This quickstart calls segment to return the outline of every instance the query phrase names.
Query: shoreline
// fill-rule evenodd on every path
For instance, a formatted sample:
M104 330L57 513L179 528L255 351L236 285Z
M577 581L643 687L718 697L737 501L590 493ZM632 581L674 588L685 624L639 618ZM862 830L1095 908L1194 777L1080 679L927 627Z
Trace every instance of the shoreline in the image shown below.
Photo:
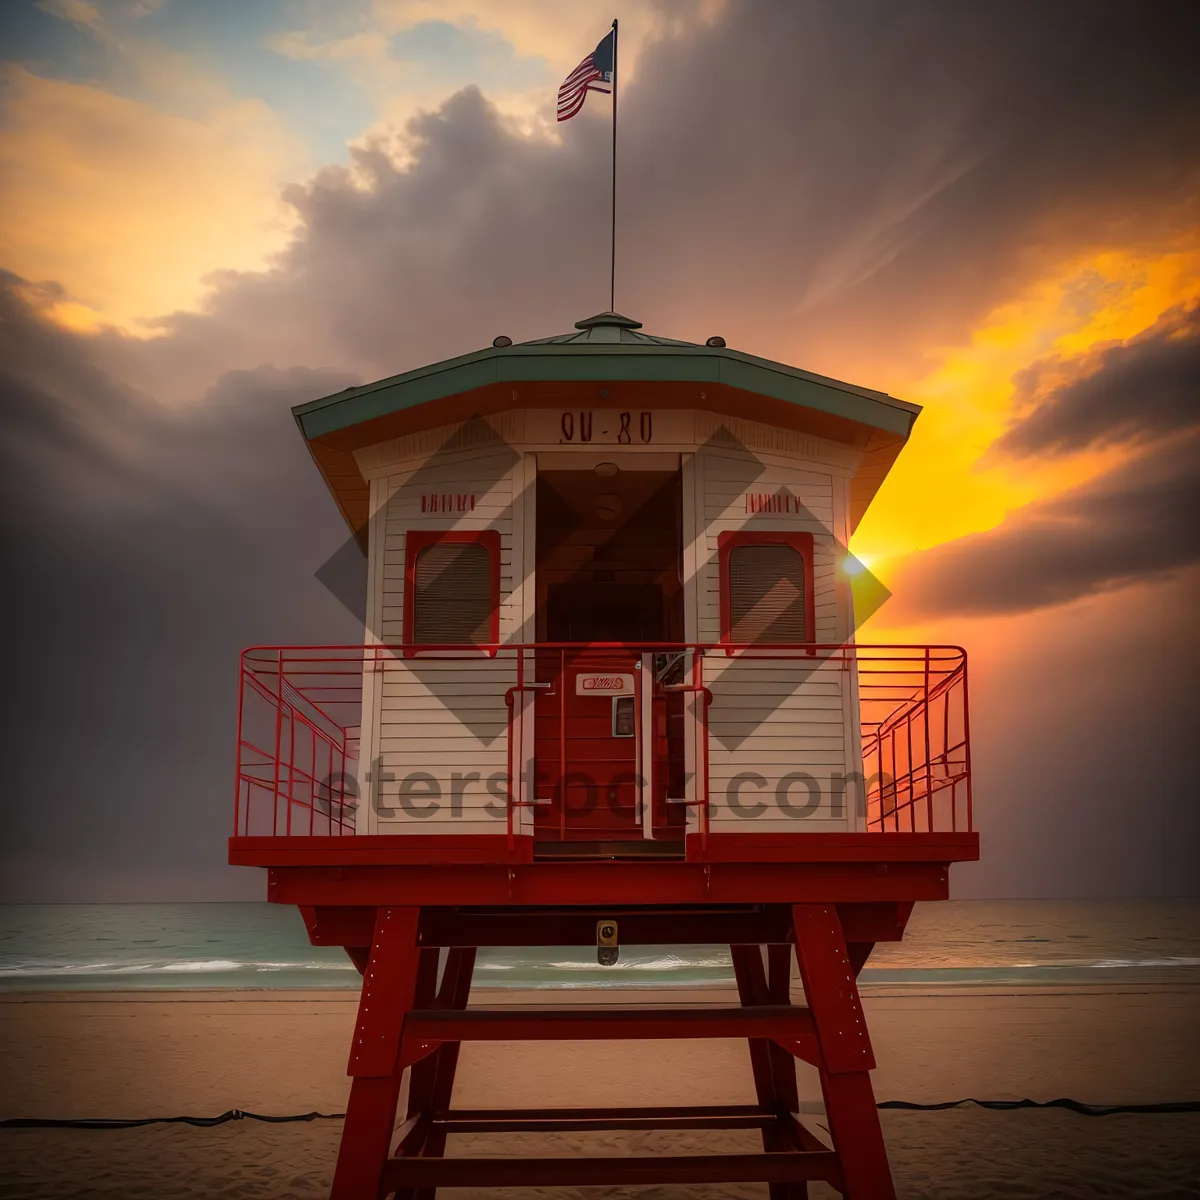
M230 1002L239 998L250 998L358 1003L359 987L307 987L284 985L215 985L211 987L171 987L149 984L143 986L112 988L52 988L0 989L0 1005L38 1003L84 1003L137 1001ZM949 998L967 996L980 998L1015 999L1026 996L1080 996L1192 994L1200 988L1200 973L1195 978L1142 982L1116 981L1109 983L1030 983L1007 987L993 983L933 984L859 983L862 998L883 999ZM578 998L564 1003L592 1004L621 1002L618 997L639 997L635 1002L691 1002L686 997L708 997L713 1004L726 1004L738 994L733 982L726 985L671 984L589 986L553 984L530 986L476 983L472 987L472 999L486 991L489 1004L497 1003L499 995L522 996L521 1003L545 1005L548 993ZM793 989L794 1002L802 1002L802 993L797 984Z

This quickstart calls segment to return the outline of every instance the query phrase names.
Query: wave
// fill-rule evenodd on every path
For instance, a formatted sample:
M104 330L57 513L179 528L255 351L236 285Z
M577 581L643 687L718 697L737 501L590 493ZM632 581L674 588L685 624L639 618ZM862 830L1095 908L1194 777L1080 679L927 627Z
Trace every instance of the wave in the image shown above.
M617 966L623 970L656 971L691 970L711 968L718 968L732 972L729 958L697 959L685 959L673 956L640 961L636 960L619 961ZM536 965L558 970L606 972L615 968L605 966L594 960L577 960L575 961L554 961Z
M23 978L49 976L163 974L183 974L230 973L248 971L310 970L357 971L351 962L295 961L285 962L243 961L224 959L206 960L176 960L129 962L49 963L20 963L0 968L0 978Z
M206 987L354 987L359 974L348 959L224 958L146 958L129 961L93 960L69 962L29 958L0 966L0 988L41 986L75 988L104 981L111 986ZM718 952L637 954L626 951L615 966L602 966L582 948L577 959L566 957L562 948L550 949L545 958L530 953L491 951L479 955L476 979L481 986L525 989L670 986L732 986L733 975L729 957ZM1171 955L1141 958L1129 957L1001 964L960 963L956 965L867 964L859 979L864 986L937 987L1131 982L1135 980L1192 979L1200 965L1200 958Z
M1178 957L1169 957L1158 959L1131 960L1117 959L1100 961L1089 964L1093 969L1108 969L1150 967L1174 967L1178 966L1191 967L1200 966L1200 958Z

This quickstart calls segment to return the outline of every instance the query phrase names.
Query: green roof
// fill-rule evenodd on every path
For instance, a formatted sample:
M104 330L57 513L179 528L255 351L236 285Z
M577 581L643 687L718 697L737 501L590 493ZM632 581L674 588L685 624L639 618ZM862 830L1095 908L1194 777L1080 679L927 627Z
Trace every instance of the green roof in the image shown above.
M639 322L609 311L576 323L575 332L513 344L500 337L493 346L325 397L292 410L306 438L310 440L372 419L497 383L560 382L689 382L728 386L834 415L906 437L920 408L871 389L862 388L727 348L719 337L704 345L643 334Z

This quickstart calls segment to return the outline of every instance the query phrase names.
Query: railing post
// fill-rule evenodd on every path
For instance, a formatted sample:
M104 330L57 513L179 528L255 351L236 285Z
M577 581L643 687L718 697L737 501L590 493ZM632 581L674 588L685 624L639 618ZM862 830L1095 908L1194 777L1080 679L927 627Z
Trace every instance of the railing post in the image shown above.
M291 835L292 812L294 801L294 793L296 774L296 750L295 743L296 715L294 703L289 703L289 752L287 794L287 807L285 823L285 831L287 836Z
M241 831L241 812L240 795L242 775L243 732L245 685L245 657L244 652L239 658L237 711L237 740L235 758L234 834L239 837ZM248 787L247 802L247 831L249 824L249 816L250 796Z
M899 832L899 788L897 776L896 749L896 731L894 727L888 733L891 750L891 768L892 814L895 832Z
M973 831L973 802L970 748L969 699L967 676L967 659L964 651L961 666L962 677L961 682L964 734L964 764L966 773L967 797L967 832Z
M924 648L924 702L923 717L925 748L925 772L927 819L927 832L934 832L934 820L931 757L931 742L929 726L930 716L929 704L930 674L931 664L929 646Z
M347 729L343 727L340 750L340 764L338 776L338 820L339 836L344 835L345 817L345 791L347 754ZM332 833L332 795L333 789L331 785L330 835ZM330 745L330 766L332 775L333 744L331 740Z
M696 688L696 703L700 711L699 731L700 779L700 793L699 797L701 845L702 849L707 849L710 826L709 765L709 738L707 693L705 690L703 666L703 651L697 648L694 652L692 687Z
M913 765L913 742L912 733L913 707L910 705L905 718L906 734L908 790L908 806L910 825L910 832L915 832L915 773Z
M280 764L282 721L282 704L283 668L284 651L280 649L277 653L277 688L275 696L276 706L276 720L274 758L274 781L272 835L278 836L278 806L280 783Z
M516 690L511 693L511 703L508 714L508 746L507 761L508 771L506 805L506 828L507 846L510 851L515 848L515 811L516 799L515 788L520 761L521 750L519 745L514 745L514 739L519 738L523 743L523 711L518 721L518 701L523 705L524 689L524 651L519 647L516 651L517 659Z
M317 731L312 729L308 735L312 749L312 753L308 758L309 765L308 770L308 836L312 837L312 825L317 816Z
M567 763L566 708L567 685L566 680L566 648L560 648L559 695L560 719L560 769L559 776L560 840L566 842Z

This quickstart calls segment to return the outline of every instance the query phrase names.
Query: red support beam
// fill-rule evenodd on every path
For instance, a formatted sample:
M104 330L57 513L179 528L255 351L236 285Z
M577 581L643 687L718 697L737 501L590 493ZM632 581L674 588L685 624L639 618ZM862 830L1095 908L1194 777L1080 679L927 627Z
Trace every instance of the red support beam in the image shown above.
M757 1105L711 1106L677 1106L661 1107L471 1110L452 1110L436 1122L448 1133L519 1132L569 1132L638 1130L761 1128L777 1120L776 1114Z
M622 945L725 944L758 945L791 941L792 917L790 905L774 904L725 908L677 908L665 912L613 906L603 914L619 922ZM465 913L453 907L423 909L420 922L420 939L422 947L559 946L590 946L595 943L595 911L580 912L513 909ZM911 902L838 903L837 910L847 943L901 941L912 906ZM373 933L375 908L323 905L302 909L310 939L313 945L369 946Z
M417 945L418 910L414 908L381 908L377 914L369 960L365 972L348 1072L353 1077L330 1200L379 1200L383 1170L390 1150L401 1083L398 1061L401 1029L405 1013L412 1007L417 984L419 953Z
M292 836L232 836L228 844L229 860L232 865L283 867L439 866L533 864L534 838L518 834L511 849L503 829L494 834L426 834L414 839L387 834ZM698 834L687 835L687 863L785 863L798 864L847 863L949 863L979 858L979 834L969 831L947 832L786 833L782 834L710 833L703 848Z
M567 863L550 861L528 864L471 864L325 867L321 866L273 867L268 872L268 900L305 906L538 908L567 906L585 909L628 907L632 896L645 906L710 906L818 903L906 902L945 899L948 895L948 869L945 862L732 862L707 864L675 862L594 861Z
M283 866L443 865L529 863L533 857L533 837L519 835L510 849L504 831L493 835L445 834L424 834L419 840L386 834L291 836L234 836L229 839L229 861L232 865Z
M797 905L793 911L795 926L795 949L805 996L814 1020L822 1061L820 1074L830 1132L843 1172L843 1194L846 1200L896 1200L869 1073L875 1062L857 989L856 974L834 905Z
M976 860L979 856L979 836L972 831L928 832L897 831L862 833L710 833L704 847L698 834L688 834L686 841L688 862L827 863L926 862L935 860L944 863Z
M659 1156L651 1158L583 1157L523 1159L514 1157L498 1158L392 1159L383 1172L383 1188L395 1190L407 1187L478 1187L497 1188L553 1185L584 1186L701 1183L833 1181L840 1177L837 1156L831 1151L808 1151L802 1152L689 1156Z
M758 943L774 940L785 941L791 937L791 912L787 904L726 909L675 908L671 911L644 911L618 905L605 910L604 916L618 921L622 946L647 945ZM486 913L462 913L446 907L423 910L421 927L422 945L485 946L594 946L597 914L593 911L578 912L517 909Z
M409 1077L407 1116L409 1120L418 1119L426 1123L431 1115L431 1103L438 1055L421 1059L413 1065ZM439 961L440 951L436 948L422 948L419 952L418 973L414 996L414 1005L419 1008L426 1008L434 1004L437 998ZM399 1064L402 1068L406 1064L401 1053Z
M761 1107L775 1114L776 1120L761 1126L762 1145L765 1152L775 1152L787 1148L783 1133L779 1126L779 1119L783 1114L785 1101L777 1085L772 1054L779 1049L771 1040L764 1038L748 1038L748 1047L757 1099ZM745 1006L767 1006L771 1001L761 945L731 945L730 949L741 1002ZM805 1200L808 1195L807 1183L776 1182L769 1183L770 1200Z
M421 1151L423 1158L441 1158L445 1152L447 1129L437 1121L449 1110L461 1043L449 1042L441 1045L429 1061L433 1066L423 1101L423 1114L431 1123L430 1131ZM468 1003L476 953L475 948L449 948L447 952L441 983L435 998L436 1007L452 1011L463 1011ZM412 1200L434 1200L433 1189L413 1190ZM437 950L424 952L438 954Z
M874 942L847 942L847 952L853 973L857 977L861 972L874 948Z
M457 1012L430 1010L408 1012L404 1025L404 1043L477 1041L630 1040L748 1037L802 1038L814 1032L811 1014L803 1007L784 1005L757 1008L723 1007L688 1009L597 1009L555 1008L469 1009Z
M901 941L914 905L912 901L902 902L872 903L841 903L836 906L844 937L847 942L862 942Z

